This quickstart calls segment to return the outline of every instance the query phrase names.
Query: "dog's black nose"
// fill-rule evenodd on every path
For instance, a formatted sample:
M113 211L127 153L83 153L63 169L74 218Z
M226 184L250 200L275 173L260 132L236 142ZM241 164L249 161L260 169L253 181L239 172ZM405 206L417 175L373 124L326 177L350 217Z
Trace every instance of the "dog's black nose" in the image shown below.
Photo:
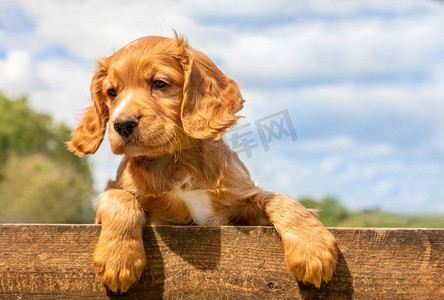
M132 116L131 116L126 117L121 119L117 119L114 123L114 129L118 132L120 136L125 137L129 137L137 126L138 124L138 119Z

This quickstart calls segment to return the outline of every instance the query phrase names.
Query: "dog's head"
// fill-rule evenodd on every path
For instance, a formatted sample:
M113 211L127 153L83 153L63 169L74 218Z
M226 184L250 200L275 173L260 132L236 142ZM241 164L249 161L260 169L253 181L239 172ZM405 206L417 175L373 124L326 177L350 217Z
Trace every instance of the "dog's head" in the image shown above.
M94 104L89 107L79 125L73 132L71 141L67 143L69 150L74 151L79 156L95 153L100 145L105 133L107 123L109 123L109 138L112 151L117 154L125 154L129 156L156 156L191 147L194 139L220 138L228 128L234 125L239 117L235 115L242 107L243 101L236 83L224 75L206 55L189 47L187 41L175 34L173 39L152 36L141 38L132 42L114 54L99 61L96 72L91 83L91 96Z

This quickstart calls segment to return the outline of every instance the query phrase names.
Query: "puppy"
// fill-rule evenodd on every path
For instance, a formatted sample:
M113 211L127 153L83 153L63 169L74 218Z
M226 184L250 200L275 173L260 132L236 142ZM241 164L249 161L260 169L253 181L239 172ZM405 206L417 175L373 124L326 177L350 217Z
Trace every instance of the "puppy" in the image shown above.
M244 101L236 83L224 75L206 55L191 48L186 39L174 34L174 38L151 36L141 38L132 42L114 54L99 61L91 83L92 102L66 146L78 156L95 153L102 141L107 125L112 152L124 155L115 179L110 181L98 200L96 223L103 226L93 257L94 269L109 289L115 292L125 292L140 278L146 264L146 257L142 240L142 229L145 224L162 225L166 224L218 226L223 225L273 225L281 237L289 270L299 280L320 286L322 281L330 280L335 269L338 251L334 236L302 205L287 195L265 191L255 185L251 179L248 171L235 152L229 149L222 139L223 134L240 118L236 114L243 106Z

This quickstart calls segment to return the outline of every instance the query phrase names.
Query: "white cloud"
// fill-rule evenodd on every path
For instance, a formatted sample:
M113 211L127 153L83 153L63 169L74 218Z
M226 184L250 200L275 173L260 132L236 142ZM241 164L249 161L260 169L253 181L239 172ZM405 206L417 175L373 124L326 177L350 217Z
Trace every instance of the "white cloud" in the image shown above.
M16 96L26 93L35 88L35 81L37 80L34 75L34 64L30 52L23 49L11 49L7 54L4 60L0 60L0 89L9 94Z
M237 2L228 2L221 0L209 2L197 0L187 1L183 8L183 10L191 15L204 18L210 21L215 19L221 23L228 18L231 20L243 21L272 20L279 24L287 20L288 17L295 18L293 17L315 20L327 21L336 20L333 18L346 18L351 19L387 16L392 17L422 13L425 8L430 9L436 8L437 4L432 2L425 2L412 0L379 1L365 0L357 2L350 0L343 1L323 0L317 0L298 2L288 0L274 1L270 0L258 1L253 0Z
M48 41L56 41L81 57L93 59L109 54L112 49L116 50L135 38L149 34L171 35L172 28L189 35L192 44L221 59L226 72L247 83L261 82L285 79L310 80L335 77L375 76L388 70L397 74L422 66L423 54L442 42L434 38L442 32L443 22L439 13L433 14L431 9L422 14L412 14L417 8L431 5L418 5L418 1L407 1L407 5L400 2L395 5L384 4L380 1L356 4L351 1L342 2L341 9L328 1L311 1L305 4L285 2L286 9L282 9L284 3L259 2L252 6L249 2L232 4L225 2L219 5L205 4L201 1L187 2L149 3L142 1L123 2L110 0L105 7L101 1L76 2L72 1L61 4L56 1L42 1L37 3L22 2L30 14L36 18L38 36ZM272 24L258 31L239 31L229 27L229 21L238 21L244 19L253 20L255 24L266 23L272 19ZM399 16L383 19L376 14L393 9ZM352 17L358 14L368 14L367 10L374 15L358 21ZM223 23L210 23L220 17ZM328 16L336 16L333 22L328 21ZM213 26L206 27L206 22ZM284 18L284 24L279 23ZM405 15L401 12L410 12Z
M337 170L343 163L343 162L342 158L334 156L330 156L330 157L325 158L321 161L320 165L322 170L326 172L333 172Z
M105 4L98 0L90 1L70 1L61 3L57 1L46 1L36 2L20 1L28 12L33 15L37 24L37 35L42 39L62 45L80 57L90 60L109 55L134 39L147 35L163 35L172 36L172 25L180 26L186 24L188 19L175 13L177 5L174 1L151 2L141 1L109 1ZM168 18L171 24L165 23Z
M84 109L91 104L89 90L90 81L93 75L93 68L77 64L69 61L61 60L46 60L37 62L36 71L41 82L41 87L33 92L29 98L30 102L38 109L44 111L50 110L52 114L57 120L66 122L71 126L76 125Z
M90 105L89 86L89 82L92 77L92 69L76 63L64 60L35 60L30 52L25 50L20 49L9 51L5 59L0 61L0 90L8 95L15 97L23 95L27 95L30 102L33 107L41 111L49 112L59 121L67 122L71 127L77 122L81 110Z
M328 151L332 152L343 151L347 151L356 146L354 141L350 137L346 136L340 136L321 140L311 140L301 141L294 146L302 151L314 153L312 152L324 152Z
M361 20L342 18L329 22L321 19L313 22L304 19L300 22L296 16L288 24L267 27L260 31L252 32L241 32L230 40L230 51L222 44L226 41L215 42L210 52L224 61L224 67L229 74L236 74L241 81L250 84L261 83L265 89L268 82L272 85L283 81L295 84L313 81L338 81L375 80L386 81L398 78L408 80L402 77L414 72L426 72L431 60L441 58L436 50L444 47L444 41L435 38L443 34L444 22L442 18L442 8L437 7L437 11L416 15L401 15L396 18L365 18Z
M396 184L392 181L394 180L384 180L377 182L375 185L375 193L377 196L384 197L390 196L394 191Z
M379 207L385 210L410 212L419 211L435 212L443 210L442 202L443 192L438 188L444 171L444 166L426 162L405 162L395 156L391 156L382 161L375 157L363 159L345 152L332 156L330 152L326 151L309 160L305 160L307 153L295 153L291 159L287 157L279 157L271 151L267 153L255 152L253 159L247 159L241 155L247 165L252 171L254 180L263 188L269 190L277 190L295 197L308 196L322 197L328 195L336 196L348 207L352 209L373 208Z

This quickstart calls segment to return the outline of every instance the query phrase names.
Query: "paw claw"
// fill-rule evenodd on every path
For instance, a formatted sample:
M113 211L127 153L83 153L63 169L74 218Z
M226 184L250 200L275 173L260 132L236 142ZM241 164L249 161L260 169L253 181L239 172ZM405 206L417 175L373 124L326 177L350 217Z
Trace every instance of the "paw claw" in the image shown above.
M146 257L142 241L122 240L118 243L121 250L117 250L112 247L112 242L99 239L99 242L94 253L93 260L93 266L96 273L101 278L103 283L112 291L116 293L120 291L120 293L124 293L135 283L140 279L146 264Z
M301 239L301 238L294 234L289 233L283 237L284 249L287 262L290 272L295 275L296 278L304 283L310 283L314 285L318 288L321 286L322 281L328 282L331 279L336 268L336 263L338 256L338 248L335 240L331 233L324 229L322 233L310 238Z

